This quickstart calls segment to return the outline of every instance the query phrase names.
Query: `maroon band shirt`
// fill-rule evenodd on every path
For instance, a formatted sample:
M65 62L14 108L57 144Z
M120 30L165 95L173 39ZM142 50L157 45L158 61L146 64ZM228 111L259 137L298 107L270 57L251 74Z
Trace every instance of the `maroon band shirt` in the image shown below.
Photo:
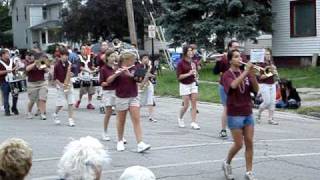
M229 70L224 73L222 77L222 81L223 83L224 89L227 95L227 115L230 116L247 116L252 114L252 103L250 94L253 90L253 88L250 80L247 76L240 85L235 89L231 88L231 84L236 78L240 76L240 72L234 72L229 69Z
M7 74L8 73L1 75L0 76L0 84L4 83L5 82L5 78ZM0 71L2 71L6 70L6 69L0 62ZM1 60L7 65L11 64L10 63L10 61L6 62L7 61ZM12 68L16 67L15 66L15 65L13 62Z
M69 64L68 62L64 62L64 64L61 60L57 60L57 61L54 67L54 78L52 79L57 80L58 80L62 83L64 83L64 81L66 77L67 72Z
M138 89L136 81L131 77L125 74L126 73L122 73L115 79L116 89L116 96L120 98L127 98L136 97L138 94ZM131 74L134 74L136 67L132 67L134 68L130 68L129 70Z
M258 82L261 84L274 84L275 83L274 76L269 76L271 77L268 77L265 79L258 78ZM271 66L265 63L262 63L258 65L264 68L268 66ZM263 74L263 72L260 73Z
M176 73L177 73L177 77L178 79L181 74L185 74L190 72L191 69L192 71L191 63L186 61L186 60L183 59L178 63ZM178 81L181 83L184 84L193 84L191 83L195 82L195 77L192 75L184 79Z
M105 64L101 67L100 72L100 84L107 81L107 80L110 76L114 74L114 70L110 67L107 65ZM103 86L103 90L114 90L116 89L116 85L115 82L112 82L111 84L107 86Z
M34 68L28 72L27 71L28 81L31 82L43 81L45 80L44 78L45 70L39 70L35 65ZM33 64L33 62L27 62L27 65Z

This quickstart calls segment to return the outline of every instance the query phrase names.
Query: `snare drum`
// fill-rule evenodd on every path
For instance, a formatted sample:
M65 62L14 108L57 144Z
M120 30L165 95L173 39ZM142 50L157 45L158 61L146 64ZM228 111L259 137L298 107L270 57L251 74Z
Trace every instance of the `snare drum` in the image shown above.
M91 85L91 81L87 81L81 80L80 82L80 86L83 87L90 87Z
M73 79L73 87L76 88L80 88L80 84L81 84L80 78L76 77Z
M92 81L92 85L95 86L100 86L99 77L93 77L91 81Z
M11 91L13 92L11 93L17 94L21 92L26 92L27 90L27 82L24 78L23 80L15 80L11 82L9 82Z

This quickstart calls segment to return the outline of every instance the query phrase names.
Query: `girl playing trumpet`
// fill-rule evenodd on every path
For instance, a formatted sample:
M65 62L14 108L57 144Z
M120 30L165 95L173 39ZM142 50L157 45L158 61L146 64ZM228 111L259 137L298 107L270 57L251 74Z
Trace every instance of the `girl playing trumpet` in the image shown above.
M252 172L253 152L253 144L254 126L254 122L252 114L252 103L251 99L250 92L258 92L259 88L258 83L255 76L255 72L252 64L248 62L246 70L242 71L240 68L242 64L242 59L238 50L232 50L228 52L227 58L230 64L230 68L223 74L222 81L224 89L227 95L227 100L226 104L227 110L227 118L228 126L231 131L234 141L233 145L229 151L226 161L223 162L223 170L227 180L234 179L232 172L231 162L235 155L239 152L243 145L243 142L245 145L246 173L245 175L248 180L255 180L254 176Z
M272 60L271 50L266 48L265 53L265 59L264 63L261 64L261 67L265 68L265 71L268 71L273 72L272 76L268 76L263 73L262 72L258 79L260 86L260 92L262 96L263 102L260 104L257 119L257 123L261 123L261 115L264 110L268 110L268 123L272 125L278 125L278 122L274 121L274 114L276 98L276 85L275 78L274 76L278 73L273 73L277 70Z

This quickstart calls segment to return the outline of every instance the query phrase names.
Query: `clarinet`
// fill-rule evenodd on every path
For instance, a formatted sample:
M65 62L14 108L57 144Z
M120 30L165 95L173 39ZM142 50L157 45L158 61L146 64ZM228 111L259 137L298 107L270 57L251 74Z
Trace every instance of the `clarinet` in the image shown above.
M192 70L196 70L194 74L196 85L197 86L199 86L199 74L197 72L196 66L194 62L193 63L191 59L190 65L191 63L191 68Z

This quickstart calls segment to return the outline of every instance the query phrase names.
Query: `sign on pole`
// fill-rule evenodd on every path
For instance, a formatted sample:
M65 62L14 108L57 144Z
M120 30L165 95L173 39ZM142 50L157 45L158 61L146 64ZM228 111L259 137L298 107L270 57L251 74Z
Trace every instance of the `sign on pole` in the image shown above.
M152 25L149 25L148 28L148 34L149 38L155 38L156 36L156 26Z

